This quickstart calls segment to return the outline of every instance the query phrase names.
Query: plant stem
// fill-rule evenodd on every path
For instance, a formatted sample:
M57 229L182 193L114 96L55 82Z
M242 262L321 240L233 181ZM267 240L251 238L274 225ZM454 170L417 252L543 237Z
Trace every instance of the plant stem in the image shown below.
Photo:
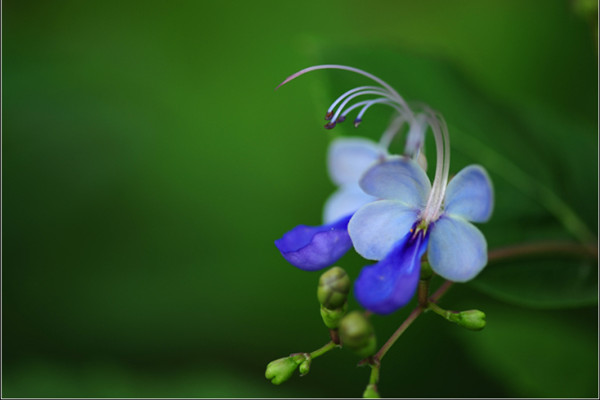
M417 295L419 304L422 308L426 308L428 302L429 280L419 280L418 287Z
M598 259L598 245L588 244L589 245L566 242L542 242L540 243L531 243L519 245L514 245L492 250L488 253L488 262L493 262L505 259L530 255L550 253L560 253L564 254L586 256Z
M509 246L502 248L492 250L488 252L488 262L496 262L505 259L537 254L560 253L576 256L592 257L598 259L598 246L591 244L586 245L569 242L541 242ZM423 293L426 293L427 286L419 284L419 304L379 350L373 357L373 361L377 364L379 370L379 362L407 328L428 308L441 315L446 318L447 311L442 309L435 304L452 286L453 282L449 281L445 281L437 290L433 295L423 301ZM358 365L364 364L364 361Z
M380 361L387 352L396 341L402 334L416 319L425 309L420 305L413 310L409 316L392 335L384 345L380 349L375 355L374 358L375 360ZM452 285L454 283L446 280L438 289L427 301L432 302L439 300Z
M310 353L311 360L331 350L337 346L333 341L330 341L322 347Z
M376 385L378 383L379 379L380 365L378 362L373 362L375 363L370 364L371 368L371 371L369 383L370 384Z
M448 320L450 320L449 315L450 315L450 311L442 309L442 308L435 303L431 301L428 305L428 309L429 309L433 311L437 314Z

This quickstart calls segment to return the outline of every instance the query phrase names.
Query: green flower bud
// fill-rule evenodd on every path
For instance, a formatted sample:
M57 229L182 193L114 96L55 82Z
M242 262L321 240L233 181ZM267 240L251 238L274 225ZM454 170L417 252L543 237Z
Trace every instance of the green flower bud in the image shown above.
M342 346L349 348L361 357L365 358L375 353L376 347L376 337L372 325L362 312L354 311L344 317L341 321L339 327L339 332Z
M377 390L377 388L375 384L368 384L362 396L364 398L380 398L380 396Z
M452 316L452 321L457 323L459 325L471 330L477 331L481 330L485 327L486 323L485 319L486 317L485 313L479 310L468 310L457 313Z
M309 372L312 359L310 358L306 358L305 361L302 362L299 367L299 371L301 375L302 376L306 375Z
M298 366L298 362L291 357L285 357L273 361L268 364L265 373L265 377L270 380L273 384L278 385L288 380L293 374L293 373Z
M425 261L421 263L420 280L428 280L432 278L433 276L433 271L429 263Z
M347 312L348 306L346 302L342 308L333 310L326 308L322 304L320 310L321 316L325 325L330 329L334 329L338 328L341 320Z
M336 266L322 274L319 280L319 284L317 294L320 304L329 309L332 310L341 308L346 302L351 286L351 282L346 272L341 268Z

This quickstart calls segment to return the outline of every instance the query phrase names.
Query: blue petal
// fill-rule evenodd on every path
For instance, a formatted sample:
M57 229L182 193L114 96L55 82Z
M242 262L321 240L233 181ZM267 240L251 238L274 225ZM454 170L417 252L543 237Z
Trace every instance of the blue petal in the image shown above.
M363 138L336 138L330 145L328 152L328 169L332 181L338 185L349 183L358 183L363 173L381 157L385 157L387 154L386 150L373 141Z
M444 215L430 227L430 241L428 251L428 260L433 270L446 279L457 282L465 282L475 277L487 263L487 243L482 233L473 225L462 218L449 215Z
M461 170L449 183L447 187L445 201L445 213L459 216L473 222L485 222L490 218L493 208L493 190L490 178L484 168L478 165L470 165Z
M357 183L349 184L345 184L329 197L324 206L323 219L326 224L336 221L343 217L354 213L362 206L377 199L364 193Z
M314 271L330 266L345 254L352 246L350 238L347 231L347 225L352 215L348 215L331 224L312 227L313 226L300 225L285 234L282 238L275 241L275 245L280 251L284 258L293 265L303 270Z
M392 200L379 200L361 207L353 216L348 226L348 230L355 249L359 254L365 258L373 260L381 260L393 249L396 244L409 230L418 218L418 210L407 206L400 202Z
M415 237L412 233L405 235L396 245L386 258L375 264L363 268L359 276L355 282L354 289L356 299L364 308L379 314L390 314L409 302L415 293L419 279L421 258L426 248L428 239L421 230Z
M363 176L360 181L361 188L368 194L381 199L397 200L409 206L422 209L421 208L425 207L429 193L431 189L431 184L426 174L420 166L414 161L405 157L393 157L384 162L381 162L370 168Z

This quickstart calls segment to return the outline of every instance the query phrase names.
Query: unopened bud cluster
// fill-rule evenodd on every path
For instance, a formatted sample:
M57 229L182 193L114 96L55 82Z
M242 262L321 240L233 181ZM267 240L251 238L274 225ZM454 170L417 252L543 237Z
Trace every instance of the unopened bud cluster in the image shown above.
M324 323L329 329L337 329L341 320L347 312L347 300L351 285L351 282L346 272L341 268L336 266L323 273L320 278L317 292L317 296L321 306L320 312Z
M363 358L371 356L375 353L377 343L375 333L373 327L367 317L362 312L356 311L352 311L341 320L339 330L340 338L343 346L352 350L358 355Z
M305 375L309 372L311 360L310 355L302 353L304 354L297 354L275 360L269 363L265 373L265 377L270 380L273 384L278 385L288 380L299 366L300 375Z
M451 313L448 319L453 322L454 322L463 327L472 330L477 331L481 330L485 327L486 323L485 319L486 317L485 313L479 310L469 310L455 313Z

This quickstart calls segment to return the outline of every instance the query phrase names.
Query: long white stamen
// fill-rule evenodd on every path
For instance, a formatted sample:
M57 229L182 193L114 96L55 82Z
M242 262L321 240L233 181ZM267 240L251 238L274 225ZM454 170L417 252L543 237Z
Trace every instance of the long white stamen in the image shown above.
M435 114L437 120L440 124L440 128L444 139L445 145L444 149L445 151L442 176L443 177L442 181L440 185L440 193L438 197L438 201L436 205L436 214L438 214L444 200L446 190L448 182L449 175L450 157L451 152L450 147L449 131L445 120L441 114L436 111Z
M436 170L434 180L428 201L422 216L426 223L434 221L438 218L445 194L448 178L450 158L450 145L449 136L446 123L442 116L429 108L426 109L427 117L427 121L431 128L434 136L436 147Z
M393 107L400 113L402 110L394 101L387 98L377 98L375 99L367 100L356 103L352 105L345 109L341 116L342 120L344 118L351 112L357 108L362 107L366 105L377 104L385 104L389 105ZM360 111L362 112L358 118L361 118L364 112Z
M427 129L427 116L421 113L416 115L414 119L410 125L410 128L407 134L404 151L406 156L417 158L422 149L424 145L424 140Z
M378 98L380 99L375 99L370 101L366 103L357 116L357 120L361 120L363 116L370 107L375 104L389 102L389 100L384 98Z
M374 75L360 69L343 65L328 64L324 65L319 65L306 68L299 71L291 75L276 87L276 89L286 84L292 80L306 73L317 70L324 69L336 69L350 71L364 76L376 82L385 88L393 97L404 110L407 114L411 115L412 113L406 102L393 87L381 79Z
M362 87L357 87L346 92L337 98L331 105L328 110L328 114L332 112L335 108L345 97L362 90L375 90L379 91L383 94L384 93L388 93L388 92L381 88L376 86L360 86Z
M403 125L406 121L406 117L401 114L394 118L386 130L383 134L379 142L380 146L386 149L388 149L392 141L395 136L400 130Z
M371 94L376 95L380 95L394 101L396 100L391 94L387 93L383 93L379 91L369 90L365 90L363 91L357 92L347 97L340 105L331 120L334 124L337 120L337 119L343 110L350 101L359 96Z

